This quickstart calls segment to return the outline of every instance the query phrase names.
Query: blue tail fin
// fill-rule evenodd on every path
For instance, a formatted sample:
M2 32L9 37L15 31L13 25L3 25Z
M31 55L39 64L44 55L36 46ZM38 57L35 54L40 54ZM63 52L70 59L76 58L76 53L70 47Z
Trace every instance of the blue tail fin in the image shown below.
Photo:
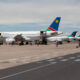
M77 32L78 31L74 31L71 35L73 37L75 37Z
M45 30L47 31L58 31L60 21L61 17L56 17L56 18L48 28L48 29Z

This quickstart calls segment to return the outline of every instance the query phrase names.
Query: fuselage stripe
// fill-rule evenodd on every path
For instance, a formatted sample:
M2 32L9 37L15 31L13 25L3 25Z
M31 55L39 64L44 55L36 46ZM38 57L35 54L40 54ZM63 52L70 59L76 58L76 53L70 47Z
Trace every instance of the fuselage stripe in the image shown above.
M50 27L47 28L53 31L57 31L55 30Z

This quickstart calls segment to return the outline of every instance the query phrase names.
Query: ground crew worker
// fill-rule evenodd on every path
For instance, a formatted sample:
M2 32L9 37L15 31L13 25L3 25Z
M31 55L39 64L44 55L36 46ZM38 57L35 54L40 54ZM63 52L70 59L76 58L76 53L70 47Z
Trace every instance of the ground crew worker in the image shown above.
M37 44L39 47L39 40L37 40Z
M18 41L18 45L21 45L21 41Z
M80 46L80 39L79 41L79 48Z
M57 48L59 44L57 40L56 42L56 46Z

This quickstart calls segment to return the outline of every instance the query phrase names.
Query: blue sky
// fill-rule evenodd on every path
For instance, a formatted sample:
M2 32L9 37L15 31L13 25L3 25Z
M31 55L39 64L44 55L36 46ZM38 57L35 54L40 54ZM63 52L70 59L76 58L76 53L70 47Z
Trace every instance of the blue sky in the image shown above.
M33 25L33 26L38 27L39 27L39 29L44 27L49 25L55 18L55 17L60 16L62 17L60 27L61 30L66 30L67 27L67 31L70 27L70 30L75 29L79 30L80 28L80 0L0 0L0 30L1 28L0 32L1 31L3 26L5 26L5 29L8 29L8 27L12 27L15 29L13 30L17 30L14 28L17 27L17 23L20 27L30 27L31 22L32 23L36 23L34 24ZM32 30L32 26L31 24L31 28ZM26 26L25 24L26 22ZM42 25L43 27L41 27Z

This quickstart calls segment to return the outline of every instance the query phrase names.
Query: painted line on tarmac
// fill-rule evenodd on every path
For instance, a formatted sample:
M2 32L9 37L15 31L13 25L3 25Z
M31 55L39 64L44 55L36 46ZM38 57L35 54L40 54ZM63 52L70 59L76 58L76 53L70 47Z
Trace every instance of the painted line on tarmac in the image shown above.
M71 57L68 59L75 59L77 57Z
M59 61L63 61L64 62L70 60L68 59L63 59Z
M80 59L76 59L73 61L79 62L80 60Z
M55 61L57 59L49 59L46 61Z
M53 65L52 63L50 64L49 64L41 66L27 70L16 73L6 76L0 78L0 80L12 77L22 74L28 72L37 70L45 67ZM54 62L54 64L55 64L55 63Z

